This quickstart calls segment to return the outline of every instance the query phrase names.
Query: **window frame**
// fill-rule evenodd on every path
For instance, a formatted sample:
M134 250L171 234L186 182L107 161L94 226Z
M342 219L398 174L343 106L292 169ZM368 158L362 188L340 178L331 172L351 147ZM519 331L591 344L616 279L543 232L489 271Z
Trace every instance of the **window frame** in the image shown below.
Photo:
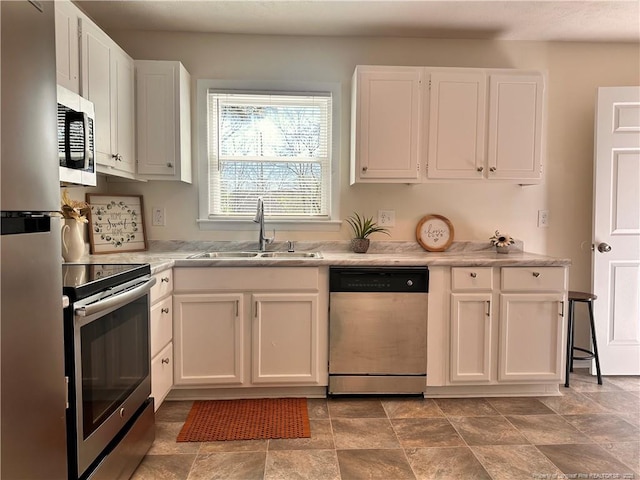
M329 205L329 218L301 218L289 219L265 217L268 229L295 231L311 230L320 231L339 231L342 222L339 218L340 136L341 84L337 82L300 82L278 81L245 81L198 79L197 84L196 101L197 105L198 189L199 208L197 222L200 230L255 230L254 218L209 218L209 166L207 136L207 95L209 88L231 93L262 93L267 94L290 93L331 93L332 101L332 143L329 148L331 155L330 167L331 171L329 183L331 191L328 199Z

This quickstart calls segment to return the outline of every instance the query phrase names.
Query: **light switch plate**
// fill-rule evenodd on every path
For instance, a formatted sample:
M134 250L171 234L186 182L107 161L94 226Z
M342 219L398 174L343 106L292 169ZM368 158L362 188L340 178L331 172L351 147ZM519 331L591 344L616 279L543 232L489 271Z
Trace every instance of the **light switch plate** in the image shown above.
M152 225L155 226L165 226L165 209L161 207L152 207Z

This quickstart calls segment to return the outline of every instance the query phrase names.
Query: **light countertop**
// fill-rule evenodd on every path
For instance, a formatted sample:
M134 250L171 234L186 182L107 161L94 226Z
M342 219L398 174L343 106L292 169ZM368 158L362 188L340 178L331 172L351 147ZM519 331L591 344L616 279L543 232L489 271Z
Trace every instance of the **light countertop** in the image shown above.
M507 254L497 254L493 248L483 243L473 242L456 242L445 252L428 252L416 247L415 242L377 242L371 246L370 253L358 254L348 251L348 242L298 243L295 251L312 251L321 253L321 258L234 258L190 259L186 258L198 253L216 251L254 251L256 246L252 243L234 242L151 242L150 250L141 252L127 252L84 256L78 263L149 263L153 273L176 267L246 267L363 266L474 266L499 267L522 266L567 266L571 264L571 260L526 252L517 248L522 244L516 244L514 250ZM269 251L286 251L286 247L278 244L269 247Z

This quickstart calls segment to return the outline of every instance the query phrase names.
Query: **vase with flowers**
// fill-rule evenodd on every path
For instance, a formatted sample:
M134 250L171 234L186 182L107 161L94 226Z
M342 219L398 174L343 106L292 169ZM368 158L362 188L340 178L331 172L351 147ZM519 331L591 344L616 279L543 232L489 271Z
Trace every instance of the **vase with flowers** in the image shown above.
M355 212L345 220L348 222L351 227L354 235L351 241L351 248L356 253L366 253L370 244L369 236L374 233L379 232L390 236L390 234L387 228L379 226L376 222L374 222L372 217L368 218Z
M82 225L88 223L87 214L89 213L90 207L88 203L83 201L74 200L70 198L67 190L64 190L61 201L61 209L58 213L64 218L64 224L61 231L62 239L62 256L66 262L74 262L80 259L84 253L85 247Z
M489 238L492 245L496 247L497 253L508 254L510 245L514 244L515 240L508 234L504 234L496 230L493 236Z

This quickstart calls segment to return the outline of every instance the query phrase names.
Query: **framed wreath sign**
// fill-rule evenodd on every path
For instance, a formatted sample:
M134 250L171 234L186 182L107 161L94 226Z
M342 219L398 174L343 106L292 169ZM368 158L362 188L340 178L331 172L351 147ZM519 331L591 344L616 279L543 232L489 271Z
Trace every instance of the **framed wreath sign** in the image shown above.
M86 200L90 207L89 218L90 232L89 237L91 254L99 254L144 251L148 249L144 226L143 211L143 198L139 195L125 195L121 196L98 194L86 194Z

